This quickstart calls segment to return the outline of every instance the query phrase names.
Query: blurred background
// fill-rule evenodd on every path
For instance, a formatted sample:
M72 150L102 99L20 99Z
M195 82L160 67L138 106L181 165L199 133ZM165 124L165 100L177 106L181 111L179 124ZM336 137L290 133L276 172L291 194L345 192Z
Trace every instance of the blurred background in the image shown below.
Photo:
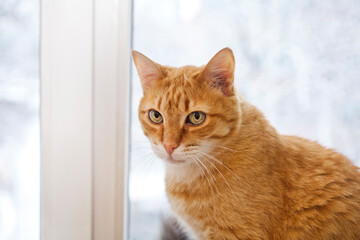
M39 239L40 221L40 134L39 111L39 14L39 0L0 0L0 7L0 240L32 240Z
M235 84L238 90L252 103L262 110L272 125L282 134L296 135L315 140L328 147L338 150L360 165L360 17L360 2L356 0L335 1L305 0L290 1L286 0L263 1L231 0L177 0L173 1L157 0L150 1L134 0L133 27L133 48L143 53L158 63L173 66L206 64L215 53L225 47L230 47L234 52L236 61ZM161 216L169 210L165 196L164 171L161 160L153 156L149 145L141 130L136 111L142 92L135 69L132 73L131 158L130 187L131 213L130 217L131 239L158 239L161 227Z
M300 136L315 140L344 154L360 166L360 84L360 4L358 0L329 1L311 0L277 0L271 1L221 0L133 0L133 48L143 53L160 64L175 66L206 64L215 53L226 46L234 51L236 62L235 83L238 90L252 103L264 112L271 123L280 133ZM40 8L38 0L1 0L0 5L0 240L40 239L40 187L39 54L39 14ZM133 67L131 82L132 86L131 95L130 174L129 196L130 200L129 219L130 239L158 239L160 235L161 217L169 212L164 189L164 169L161 161L154 156L140 126L137 115L137 109L142 92L136 72Z

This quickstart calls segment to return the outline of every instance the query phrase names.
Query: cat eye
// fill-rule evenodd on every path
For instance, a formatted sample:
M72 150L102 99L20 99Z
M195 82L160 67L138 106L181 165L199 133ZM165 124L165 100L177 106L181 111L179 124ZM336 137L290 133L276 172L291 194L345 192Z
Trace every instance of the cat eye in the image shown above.
M154 110L150 110L149 113L149 118L153 123L158 124L162 123L163 122L163 118L161 114L158 111Z
M202 112L196 111L191 113L187 116L186 123L194 125L200 125L203 121L204 123L205 117L206 119L206 114Z

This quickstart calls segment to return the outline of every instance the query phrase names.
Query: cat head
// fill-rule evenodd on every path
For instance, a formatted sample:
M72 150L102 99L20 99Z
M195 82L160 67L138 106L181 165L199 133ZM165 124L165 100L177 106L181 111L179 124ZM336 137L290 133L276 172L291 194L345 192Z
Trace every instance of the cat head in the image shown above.
M240 119L238 99L233 88L235 60L232 51L228 48L224 48L215 55L206 65L201 67L185 66L179 68L164 66L156 63L137 51L132 51L134 62L141 82L143 93L139 108L139 117L144 133L149 139L153 149L157 156L164 159L166 163L177 166L194 163L202 159L208 159L214 152L220 150L238 126Z

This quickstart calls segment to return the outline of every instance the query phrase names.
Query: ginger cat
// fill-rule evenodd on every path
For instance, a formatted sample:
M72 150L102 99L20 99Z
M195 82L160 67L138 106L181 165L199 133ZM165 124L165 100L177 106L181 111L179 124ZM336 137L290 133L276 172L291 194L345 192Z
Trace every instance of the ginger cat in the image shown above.
M286 239L295 240L360 239L360 174L357 168L344 156L315 142L293 136L280 135L268 122L261 112L237 94L233 87L235 59L230 48L224 48L213 57L207 65L201 67L187 66L178 68L159 65L137 51L132 52L144 94L139 107L139 117L144 133L149 139L156 155L164 160L166 167L166 192L172 209L190 239Z

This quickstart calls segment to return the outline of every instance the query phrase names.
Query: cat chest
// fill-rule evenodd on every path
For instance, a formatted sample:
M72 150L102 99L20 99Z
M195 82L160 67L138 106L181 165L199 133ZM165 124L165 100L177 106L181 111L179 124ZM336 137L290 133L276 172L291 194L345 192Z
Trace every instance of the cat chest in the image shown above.
M196 200L191 201L184 199L168 195L168 199L172 210L178 218L187 232L194 233L191 235L195 235L200 239L200 237L205 230L214 226L214 220L213 215L212 206L206 203Z
M235 196L224 190L216 193L209 192L208 194L182 191L178 192L171 191L167 191L168 200L174 213L194 231L199 236L203 236L196 239L208 239L206 236L216 234L223 231L229 232L232 234L237 234L244 235L249 234L253 236L259 235L260 236L266 235L266 230L262 224L266 220L267 216L262 215L262 211L257 211L262 208L258 206L257 208L251 207L251 202L242 200L241 195ZM251 225L247 224L251 222Z
M196 233L200 236L201 232L205 232L206 229L213 228L217 223L218 218L218 214L220 210L219 204L212 194L208 195L192 193L185 192L179 193L169 192L168 190L167 194L170 205L173 212L192 229L192 231Z

